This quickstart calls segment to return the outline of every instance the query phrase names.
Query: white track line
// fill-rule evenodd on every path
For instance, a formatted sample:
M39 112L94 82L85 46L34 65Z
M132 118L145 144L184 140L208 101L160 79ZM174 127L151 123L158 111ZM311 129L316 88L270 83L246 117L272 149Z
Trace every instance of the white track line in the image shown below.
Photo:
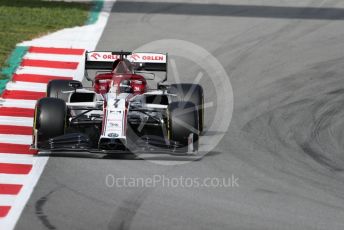
M0 184L24 184L27 179L28 175L22 174L2 174L0 178Z
M6 87L7 90L22 90L27 91L42 92L46 92L46 88L47 84L42 83L38 83L24 82L18 81L16 82L9 82Z
M25 126L32 127L33 123L33 118L21 117L4 116L0 116L0 125L8 125Z
M17 195L0 195L0 206L12 206L14 203Z
M68 55L54 54L36 53L27 53L24 57L24 59L39 60L56 61L75 62L82 62L80 61L84 59L84 56L82 55Z
M0 143L20 144L26 144L28 145L32 143L32 136L30 135L20 135L4 134L0 134Z
M13 99L3 99L0 101L0 105L4 107L9 107L24 108L28 108L32 109L35 108L36 100L31 100Z
M19 164L31 164L33 163L33 159L32 155L28 154L11 154L1 153L0 151L0 162L2 163ZM3 175L2 174L0 178L2 178Z
M27 66L25 67L21 67L17 69L16 73L19 74L29 74L44 75L48 75L62 77L74 77L75 75L75 70L65 69L50 68L32 67Z

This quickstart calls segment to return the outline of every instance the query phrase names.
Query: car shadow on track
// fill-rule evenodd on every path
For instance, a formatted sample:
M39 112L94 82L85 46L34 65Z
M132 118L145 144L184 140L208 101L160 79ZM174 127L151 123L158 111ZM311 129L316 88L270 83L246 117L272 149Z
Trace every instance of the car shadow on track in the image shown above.
M67 152L47 153L41 153L35 156L38 157L55 157L78 158L98 159L111 160L138 160L161 161L197 161L201 160L205 157L212 157L221 154L222 152L213 151L206 154L194 155L172 155L168 154L150 153L138 154L128 153L122 154L118 153L114 154L104 154L85 152Z
M133 154L126 153L124 154L105 154L101 153L81 152L54 152L52 153L40 153L35 157L59 157L76 158L80 158L99 159L113 159L136 160L142 160L138 158Z

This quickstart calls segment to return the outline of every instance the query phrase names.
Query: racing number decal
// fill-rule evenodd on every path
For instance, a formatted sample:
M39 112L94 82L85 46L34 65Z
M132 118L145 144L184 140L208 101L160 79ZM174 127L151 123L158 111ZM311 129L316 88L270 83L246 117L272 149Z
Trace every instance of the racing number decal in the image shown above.
M117 107L118 109L118 101L119 103L120 99L115 99L114 105L116 109Z

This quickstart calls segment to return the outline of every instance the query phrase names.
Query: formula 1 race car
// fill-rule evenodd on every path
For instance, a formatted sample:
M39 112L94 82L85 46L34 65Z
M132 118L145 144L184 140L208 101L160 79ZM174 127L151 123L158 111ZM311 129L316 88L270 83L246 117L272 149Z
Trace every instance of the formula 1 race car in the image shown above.
M204 114L204 103L203 88L197 84L167 84L167 72L168 58L167 54L152 53L104 52L93 51L85 53L85 78L92 81L92 88L85 88L80 81L72 80L51 80L47 86L47 97L40 99L36 104L34 120L32 148L37 150L62 151L78 150L85 151L120 152L126 151L131 152L156 152L179 153L193 153L198 152L199 136L203 130ZM164 74L163 79L157 83L156 87L149 88L147 80L153 80L155 76L159 72ZM89 76L88 70L94 70L98 71L93 79Z

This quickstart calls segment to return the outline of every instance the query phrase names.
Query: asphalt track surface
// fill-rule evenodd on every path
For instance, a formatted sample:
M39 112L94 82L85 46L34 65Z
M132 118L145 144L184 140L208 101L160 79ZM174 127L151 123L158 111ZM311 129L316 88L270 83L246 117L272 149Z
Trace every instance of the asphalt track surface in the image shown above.
M343 142L344 90L344 55L343 51L344 37L343 23L344 15L344 2L338 1L253 1L209 1L164 3L142 1L138 2L121 1L116 3L104 33L98 45L98 50L133 50L149 42L160 39L179 39L189 41L206 49L220 61L230 77L234 95L234 112L230 127L214 150L200 160L181 165L166 166L148 161L120 157L106 158L94 156L84 157L77 155L51 157L40 180L15 229L340 229L344 229L344 146ZM141 177L148 178L154 175L163 175L169 178L184 176L192 178L220 177L238 177L239 187L225 188L184 188L180 186L169 188L160 185L155 187L123 188L106 186L105 179L108 174L118 177ZM198 70L176 59L179 72L185 82L193 81ZM201 81L206 93L206 101L212 101L217 96L215 88L206 82L206 75ZM212 122L212 107L206 110L206 124ZM168 157L158 156L161 161L169 161ZM216 133L206 132L204 138Z

